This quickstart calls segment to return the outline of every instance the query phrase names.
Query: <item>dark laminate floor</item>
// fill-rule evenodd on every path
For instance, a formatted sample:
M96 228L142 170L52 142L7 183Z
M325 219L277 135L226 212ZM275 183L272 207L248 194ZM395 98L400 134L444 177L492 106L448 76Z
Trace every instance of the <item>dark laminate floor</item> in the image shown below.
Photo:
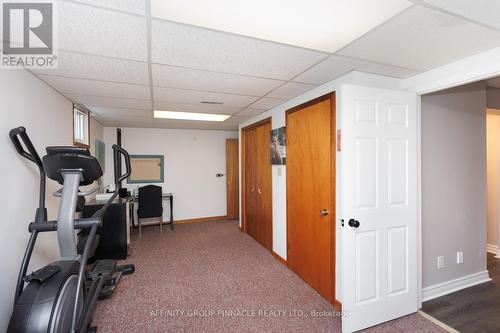
M475 286L425 302L424 301L422 310L437 319L463 333L496 333L500 332L500 259L495 258L493 254L488 253L488 261L487 265L492 281Z

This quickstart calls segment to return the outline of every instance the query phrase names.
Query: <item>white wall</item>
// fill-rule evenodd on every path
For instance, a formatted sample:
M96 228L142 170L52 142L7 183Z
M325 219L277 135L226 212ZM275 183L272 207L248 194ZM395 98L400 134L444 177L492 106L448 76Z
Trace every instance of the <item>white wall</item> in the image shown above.
M27 225L33 220L38 201L39 179L36 167L16 153L7 133L12 127L25 126L40 156L44 155L46 145L72 145L72 119L73 115L72 102L67 99L25 70L3 70L0 76L0 99L3 105L0 114L0 155L2 159L0 166L0 174L2 178L3 197L0 201L0 210L2 214L0 221L0 247L2 270L0 277L0 333L6 330L11 313L16 280L29 236ZM43 233L38 237L37 246L34 250L30 270L45 264L58 256L58 244L54 233ZM47 180L47 205L49 218L56 219L58 201L50 194L58 188L55 182Z
M498 253L500 234L500 110L488 109L487 116L487 192L488 214L488 218L487 241L489 249Z
M421 102L422 120L421 125L422 175L423 271L423 284L424 288L486 270L486 225L487 221L486 180L486 95L484 83L474 83L469 85L422 96ZM440 254L445 257L445 268L437 270L437 258ZM464 264L456 264L456 251L464 251Z
M217 173L226 173L225 147L227 138L237 138L237 132L169 129L135 128L122 128L122 147L127 150L129 154L164 155L165 170L164 174L165 182L160 184L165 192L172 192L174 196L174 220L180 220L209 217L226 215L226 177L216 177ZM105 185L113 183L112 152L112 146L116 141L116 127L104 127L104 141L106 145L106 170L104 180ZM164 220L169 220L169 211L165 201ZM125 180L123 185L131 190L135 189L139 184L126 184Z

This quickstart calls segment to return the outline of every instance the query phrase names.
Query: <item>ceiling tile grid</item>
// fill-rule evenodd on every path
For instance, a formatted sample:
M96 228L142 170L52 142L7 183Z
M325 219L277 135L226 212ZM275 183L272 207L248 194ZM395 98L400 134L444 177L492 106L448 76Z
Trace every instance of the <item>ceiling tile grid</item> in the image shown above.
M370 0L354 0L348 4L333 0L327 5L342 9L340 17L349 21L348 16L370 8L370 23L355 31L345 31L345 35L332 37L331 47L316 47L318 40L310 38L301 43L291 39L308 37L309 30L302 29L303 36L285 36L296 32L279 27L284 31L281 38L278 30L270 37L227 28L231 21L217 22L212 16L210 24L195 17L190 20L181 10L192 11L190 7L176 0L176 14L171 11L154 12L149 16L148 1L124 0L58 0L59 19L57 28L59 68L52 70L33 70L34 74L73 101L85 104L94 111L98 120L105 124L163 127L234 130L238 123L281 104L288 100L353 70L399 78L406 78L421 72L500 45L500 24L497 18L500 5L497 1L437 0L383 0L388 6L373 5ZM181 121L168 121L151 117L154 109L173 111L212 113L233 115L223 123ZM315 24L314 29L333 23L327 20L314 20L314 10L303 14ZM317 10L324 8L320 0L312 0L306 5ZM244 11L244 17L234 19L255 21L255 17ZM153 0L152 10L166 5L158 0ZM212 15L226 15L216 10ZM320 42L326 45L331 42L326 39ZM203 101L223 104L204 104ZM279 23L269 20L271 26ZM307 22L298 20L298 26ZM254 2L245 6L256 6ZM347 29L349 23L342 26Z
M38 70L33 70L34 73L60 76L74 78L78 78L109 81L149 85L148 66L146 62L133 61L92 55L65 51L58 51L58 66L56 69Z
M289 80L327 56L326 53L230 34L201 28L154 19L152 23L152 42L151 40L152 63L171 65L229 73L281 80Z
M139 99L150 100L150 90L148 86L142 85L136 85L124 83L119 83L103 81L99 81L84 79L78 79L54 76L42 75L38 75L41 79L57 90L63 93L83 95L107 97L119 97L133 99Z
M283 81L246 76L216 72L186 68L152 64L153 85L161 87L173 87L182 89L186 89L215 92L221 92L235 94L255 96L261 96L283 84L286 81Z
M161 101L181 103L200 104L206 102L205 105L217 105L218 102L223 106L230 106L243 107L252 103L258 99L258 97L230 94L199 91L194 91L181 89L169 88L154 87L154 97L156 101Z

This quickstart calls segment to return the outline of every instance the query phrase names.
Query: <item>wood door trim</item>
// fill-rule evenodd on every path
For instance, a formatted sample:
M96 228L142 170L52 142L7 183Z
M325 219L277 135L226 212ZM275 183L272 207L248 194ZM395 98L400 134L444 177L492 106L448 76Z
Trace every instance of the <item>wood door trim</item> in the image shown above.
M285 120L285 125L287 124L287 120L288 114L298 111L321 102L329 99L335 101L335 92L331 92L316 98L289 109L285 112L286 119ZM333 115L335 114L335 108L332 110L334 110ZM333 106L335 107L335 103Z
M332 296L330 300L328 300L333 306L341 308L341 303L336 300L336 239L336 92L333 91L287 110L285 113L285 126L288 127L288 116L292 113L324 101L330 99L331 127L330 139L331 149L331 181L332 215L333 213L332 222L331 249L332 279ZM287 213L286 224L287 254L287 259L288 261L289 250L288 215ZM286 191L286 209L288 212L288 191ZM288 172L286 181L288 190Z
M235 219L239 217L239 158L238 154L239 150L239 139L235 138L227 138L226 141L226 213L229 218L233 218ZM231 194L236 194L236 198ZM233 181L233 178L236 178L236 181ZM235 148L235 152L233 148Z
M262 125L268 123L272 125L272 119L273 118L269 117L252 124L242 128L241 131L240 150L241 148L241 179L242 177L241 186L241 200L242 204L241 211L241 228L242 232L247 233L246 208L246 148L245 150L246 144L246 133L247 131Z
M272 125L272 117L268 117L261 120L246 126L242 128L242 131L246 131L260 126L267 123L271 123Z
M286 266L288 266L287 260L286 260L278 254L276 252L272 251L272 253L273 257L274 257L281 263Z

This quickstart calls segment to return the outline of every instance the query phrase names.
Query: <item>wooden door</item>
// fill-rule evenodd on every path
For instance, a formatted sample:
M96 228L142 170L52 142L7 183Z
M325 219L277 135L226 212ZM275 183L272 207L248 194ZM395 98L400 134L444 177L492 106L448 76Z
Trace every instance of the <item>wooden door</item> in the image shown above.
M270 155L270 145L271 123L266 123L256 128L257 146L256 152L257 156L256 183L256 193L255 191L257 209L256 210L257 215L258 241L265 247L270 250L272 250L272 179Z
M239 143L238 139L226 139L226 186L227 208L227 219L237 219L239 216L239 183L238 179L239 175L239 161L238 159Z
M255 239L256 237L256 198L255 194L256 180L255 176L256 170L256 129L251 129L246 131L245 132L245 188L245 231Z
M243 165L244 182L243 186L244 196L243 219L244 231L266 248L272 251L272 179L270 157L270 140L271 122L267 120L266 121L243 130Z
M329 301L334 302L335 295L334 290L334 260L335 182L335 160L334 139L335 95L330 94L287 112L287 222L288 266Z

